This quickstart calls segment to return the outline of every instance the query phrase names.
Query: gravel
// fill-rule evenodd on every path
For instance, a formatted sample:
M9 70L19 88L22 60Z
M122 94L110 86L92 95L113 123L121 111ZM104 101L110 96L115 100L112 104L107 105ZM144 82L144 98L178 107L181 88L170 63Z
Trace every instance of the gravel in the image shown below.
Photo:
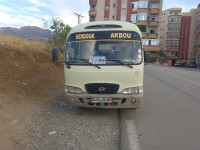
M89 150L116 150L120 148L118 143L119 139L119 127L118 110L114 109L96 109L82 108L78 108L67 106L65 102L64 95L60 93L60 96L56 97L53 102L47 105L43 106L36 106L37 111L34 115L33 119L29 122L29 126L27 127L27 131L24 133L22 138L16 142L20 150L22 148L26 150Z

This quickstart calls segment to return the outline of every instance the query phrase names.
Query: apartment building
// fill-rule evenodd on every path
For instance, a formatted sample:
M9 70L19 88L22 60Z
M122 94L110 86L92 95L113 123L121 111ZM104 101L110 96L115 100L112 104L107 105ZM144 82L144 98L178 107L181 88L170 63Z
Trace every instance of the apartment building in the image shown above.
M173 61L172 63L173 65L178 58L178 55L181 30L181 22L182 16L181 14L182 8L172 8L170 9L169 9L162 11L160 34L159 35L161 43L161 49L164 50L165 56L166 58L171 60Z
M158 51L160 51L160 39L158 35L160 34L159 32L162 8L162 0L90 0L89 2L90 6L89 17L90 17L90 21L104 21L102 20L109 21L115 20L118 21L123 21L130 22L137 25L140 29L142 33L143 43L145 52L146 51L147 51L151 52L151 56L155 56Z
M161 44L160 45L161 48L164 52L167 59L172 61L172 65L173 64L177 61L183 61L181 62L191 61L195 61L200 63L200 3L197 8L198 9L192 9L188 12L182 12L182 8L172 8L162 11L162 12L160 34L160 36L159 34Z
M195 60L199 65L200 63L200 4L199 4L196 10L196 16L195 20L196 18L195 22L196 20L195 27L195 32L194 47L194 56Z
M189 44L188 51L186 49L185 53L186 51L186 54L184 54L188 56L187 59L184 60L191 61L195 61L194 50L193 51L194 47L195 29L196 20L195 15L196 17L196 9L192 9L188 12L182 12L181 14L185 19L185 17L189 17L191 18L191 22L189 19L190 23L189 21L190 25L190 27L189 31L190 29L189 43L186 43L188 46ZM180 55L184 55L182 54L181 53L181 48L180 50ZM182 57L184 56L180 56L179 57L180 60L181 58ZM189 27L188 25L187 28ZM184 42L183 40L182 42ZM184 20L183 21L184 23ZM182 51L183 53L183 50ZM182 59L183 60L183 58Z

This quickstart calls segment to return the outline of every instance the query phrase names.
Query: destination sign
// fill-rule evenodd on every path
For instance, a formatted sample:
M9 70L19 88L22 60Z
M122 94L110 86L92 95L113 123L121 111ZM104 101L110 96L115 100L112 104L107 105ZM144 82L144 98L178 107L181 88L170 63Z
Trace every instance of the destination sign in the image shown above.
M95 32L84 32L74 33L69 36L67 40L67 42L73 42L87 40L107 40L111 39L111 40L115 39L120 40L139 40L139 41L141 40L140 35L136 32L132 31L134 32L126 31L97 31Z

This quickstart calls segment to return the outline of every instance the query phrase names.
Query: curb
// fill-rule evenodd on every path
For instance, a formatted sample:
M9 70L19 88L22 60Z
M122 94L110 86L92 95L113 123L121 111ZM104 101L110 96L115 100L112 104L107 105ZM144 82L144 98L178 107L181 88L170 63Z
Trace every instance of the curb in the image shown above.
M120 150L141 150L137 134L136 126L135 125L134 120L123 120L125 121L120 120L120 130L121 128L120 133Z

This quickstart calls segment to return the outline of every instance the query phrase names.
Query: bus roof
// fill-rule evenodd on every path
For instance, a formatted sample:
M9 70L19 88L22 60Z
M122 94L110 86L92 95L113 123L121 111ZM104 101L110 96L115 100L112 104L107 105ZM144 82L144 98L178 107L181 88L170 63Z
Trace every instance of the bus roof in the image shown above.
M72 28L69 33L68 36L73 33L81 32L94 31L113 31L111 30L120 31L134 31L138 33L139 33L140 37L142 38L141 32L140 31L138 27L134 24L128 22L116 21L96 21L94 22L90 22L81 24Z

